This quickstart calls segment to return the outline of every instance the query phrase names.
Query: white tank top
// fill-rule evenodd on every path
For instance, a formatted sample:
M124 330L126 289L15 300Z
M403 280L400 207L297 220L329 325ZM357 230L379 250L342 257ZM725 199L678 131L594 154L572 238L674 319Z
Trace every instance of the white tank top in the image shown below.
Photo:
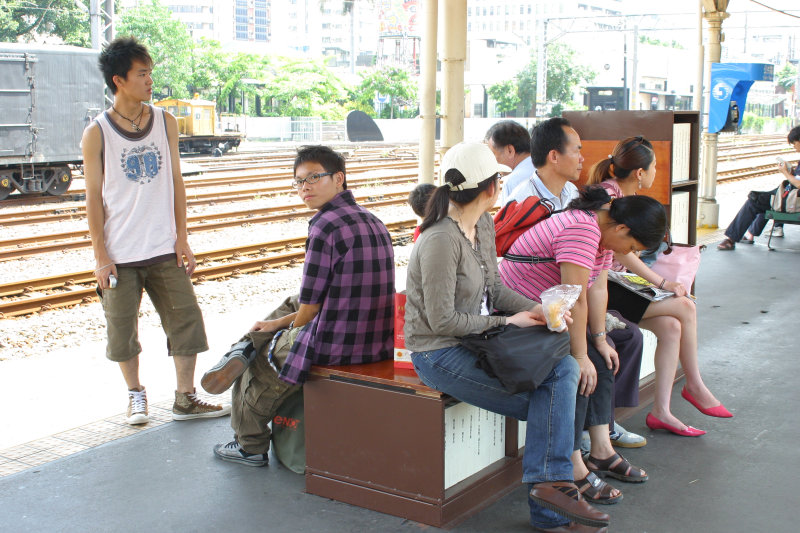
M107 111L95 118L102 131L104 176L102 195L105 213L104 236L106 248L111 260L118 264L142 261L175 252L176 232L173 177L170 153L163 110L149 106L153 118L144 136L139 139L132 139L111 121Z

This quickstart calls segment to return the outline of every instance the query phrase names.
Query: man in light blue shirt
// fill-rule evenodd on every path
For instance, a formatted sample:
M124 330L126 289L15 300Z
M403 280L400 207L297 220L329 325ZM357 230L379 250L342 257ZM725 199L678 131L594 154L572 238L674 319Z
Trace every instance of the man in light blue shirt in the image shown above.
M578 196L578 190L573 182L578 181L584 160L580 153L580 138L566 119L555 117L536 125L531 133L530 151L532 162L536 169L529 179L521 182L510 192L503 202L504 204L513 200L520 202L533 195L553 203L554 210L564 209L572 199Z
M501 205L510 201L509 194L520 184L527 181L533 174L535 170L530 155L530 134L522 125L512 120L505 120L496 123L486 132L485 141L494 154L498 163L503 164L511 168L512 172L504 177L501 195Z

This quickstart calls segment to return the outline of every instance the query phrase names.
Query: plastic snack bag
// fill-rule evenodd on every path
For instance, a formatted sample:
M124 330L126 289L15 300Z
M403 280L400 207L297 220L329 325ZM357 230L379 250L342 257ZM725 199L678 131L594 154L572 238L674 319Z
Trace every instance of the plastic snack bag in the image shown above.
M555 332L562 332L567 329L567 325L564 316L567 311L573 307L581 292L581 285L576 285L563 284L554 286L546 290L541 293L541 301L547 324L548 329Z

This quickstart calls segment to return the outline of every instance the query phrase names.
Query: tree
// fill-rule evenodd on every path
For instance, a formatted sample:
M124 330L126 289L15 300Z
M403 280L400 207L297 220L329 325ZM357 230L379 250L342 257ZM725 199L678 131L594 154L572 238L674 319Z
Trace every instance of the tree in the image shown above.
M518 93L518 86L515 80L511 79L493 85L488 88L487 93L496 103L496 109L505 117L508 112L516 110L520 100Z
M343 119L344 111L340 103L347 93L341 80L319 61L305 59L277 58L273 67L265 70L263 78L266 85L260 94L272 103L272 114L279 116L293 116L297 117L320 116L325 119Z
M153 76L153 89L154 95L166 96L170 94L176 97L184 98L190 96L189 87L192 81L192 58L193 42L185 24L172 17L171 11L160 4L159 0L151 0L151 4L145 5L126 11L116 29L118 36L133 35L146 45L154 62Z
M548 102L567 104L572 101L573 87L591 82L597 74L591 68L577 63L575 50L563 43L551 43L547 49L547 83L546 98ZM523 112L527 114L531 110L535 109L537 89L536 84L537 60L537 53L533 50L530 63L517 75L518 89L518 94Z
M788 91L793 87L796 81L797 77L797 67L794 66L788 63L786 63L781 70L777 73L776 80L778 84Z
M417 115L417 84L411 80L408 72L400 68L391 66L386 66L366 73L361 73L362 80L359 86L350 92L351 105L355 108L363 111L373 117L377 116L375 109L376 100L377 96L388 97L388 105L381 107L380 118L393 118L412 117Z
M89 19L89 15L79 9L74 0L8 0L0 3L0 42L29 42L37 40L42 37L53 36L60 38L65 44L87 47L91 46Z

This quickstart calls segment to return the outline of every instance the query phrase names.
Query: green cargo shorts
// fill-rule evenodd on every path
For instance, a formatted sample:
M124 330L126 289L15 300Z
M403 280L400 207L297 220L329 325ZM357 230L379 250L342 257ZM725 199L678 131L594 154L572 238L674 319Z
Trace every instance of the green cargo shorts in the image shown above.
M167 349L170 356L194 355L208 349L202 314L198 305L191 281L184 268L177 265L174 259L152 265L140 267L118 267L116 288L102 290L101 299L106 318L108 339L106 358L116 362L124 362L136 357L141 351L138 335L138 317L143 289L147 292L160 318L167 337Z

